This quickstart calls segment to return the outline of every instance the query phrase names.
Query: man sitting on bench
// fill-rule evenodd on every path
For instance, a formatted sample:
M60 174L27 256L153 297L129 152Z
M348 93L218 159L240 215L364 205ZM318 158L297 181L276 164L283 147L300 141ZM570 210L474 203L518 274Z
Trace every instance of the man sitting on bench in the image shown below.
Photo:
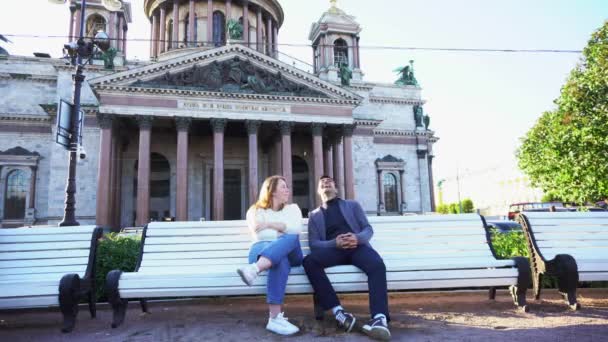
M382 258L368 243L374 233L360 204L353 200L344 200L338 197L335 181L330 176L323 176L319 178L317 191L324 204L310 213L308 222L309 242L311 252L303 261L304 268L315 292L315 305L320 305L324 311L331 309L338 323L345 331L350 332L355 324L356 318L352 314L345 311L340 304L339 300L325 272L325 268L340 265L354 265L363 271L368 277L369 301L371 320L363 326L363 331L372 338L384 340L390 339L390 333L387 322L389 320L386 275L386 269Z

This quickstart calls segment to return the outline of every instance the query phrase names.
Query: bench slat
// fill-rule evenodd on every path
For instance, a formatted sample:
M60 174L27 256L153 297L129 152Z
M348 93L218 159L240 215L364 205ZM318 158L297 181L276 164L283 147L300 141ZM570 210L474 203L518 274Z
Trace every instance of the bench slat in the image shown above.
M608 240L608 230L601 232L585 232L581 234L581 231L559 232L542 232L540 233L534 232L537 241L546 240L571 240L582 241L593 240L591 241L600 240Z
M10 252L0 253L0 261L16 260L33 259L44 259L65 258L84 257L88 258L89 254L89 249L81 249L77 250L51 251L25 252Z
M0 298L0 309L10 309L25 308L40 307L59 306L58 298L58 294L53 295L47 296L19 297L15 298Z
M53 259L44 259L24 260L20 260L0 261L0 269L9 268L13 268L22 267L24 268L35 267L58 266L75 265L81 264L87 261L83 258L57 258Z
M83 233L77 234L70 234L68 233L60 235L6 235L0 237L0 247L2 244L23 243L50 242L56 242L79 241L86 241L90 243L91 239L91 231Z
M39 282L50 281L54 281L57 287L61 278L66 274L78 274L81 278L85 276L84 275L85 270L81 269L80 271L76 270L71 270L67 272L60 272L38 273L22 274L2 275L2 278L0 278L0 286L7 284L11 284L15 283L41 281ZM58 291L58 288L54 290Z
M534 234L551 233L563 233L576 234L580 235L583 233L600 233L608 231L608 227L604 226L575 225L567 226L560 226L552 225L540 226L532 225L532 230Z
M5 236L43 235L61 235L70 234L87 233L91 234L96 227L96 226L88 225L90 226L64 227L59 227L37 228L26 228L4 229L0 229L0 237Z
M73 273L82 274L86 271L87 264L83 264L79 265L60 266L42 267L37 267L33 268L29 267L25 268L22 267L18 268L6 268L0 269L0 282L3 278L2 277L10 275L21 275L63 272L63 274Z
M538 247L543 248L608 248L608 240L588 240L582 241L570 240L537 240Z
M26 243L4 244L0 244L0 253L7 252L18 252L41 251L49 251L83 249L89 249L91 244L90 240L88 241L60 242L40 243Z
M579 273L579 281L604 281L608 279L608 272L583 272Z

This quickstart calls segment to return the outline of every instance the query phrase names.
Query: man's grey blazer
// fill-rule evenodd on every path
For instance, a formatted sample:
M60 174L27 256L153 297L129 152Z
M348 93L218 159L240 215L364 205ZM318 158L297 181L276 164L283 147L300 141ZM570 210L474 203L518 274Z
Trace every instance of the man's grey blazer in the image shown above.
M369 241L373 235L373 230L361 206L357 201L351 200L345 200L339 199L339 208L345 220L353 232L357 237L359 245L369 245ZM309 214L308 227L308 237L311 250L323 248L336 248L336 239L327 240L325 218L321 208L327 208L325 202L322 206L314 210Z

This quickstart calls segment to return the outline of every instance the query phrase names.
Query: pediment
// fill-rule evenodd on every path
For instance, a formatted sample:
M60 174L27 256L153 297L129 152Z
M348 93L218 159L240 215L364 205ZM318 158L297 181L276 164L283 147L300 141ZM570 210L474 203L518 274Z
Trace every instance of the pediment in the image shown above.
M362 100L357 94L328 82L254 50L240 45L234 45L203 51L192 54L94 79L89 82L96 92L103 91L156 92L160 89L170 90L175 92L215 94L222 97L255 95L276 98L306 98L313 101L346 103L357 105Z

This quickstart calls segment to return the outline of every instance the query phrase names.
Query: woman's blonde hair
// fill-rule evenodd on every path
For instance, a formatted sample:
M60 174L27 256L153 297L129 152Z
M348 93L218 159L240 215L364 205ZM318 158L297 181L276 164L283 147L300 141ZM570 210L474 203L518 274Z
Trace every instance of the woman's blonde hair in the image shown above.
M277 189L280 180L286 181L284 177L279 175L274 175L265 179L260 190L259 195L257 202L252 206L258 209L267 209L272 208L272 195ZM280 210L283 208L284 204L278 209Z

